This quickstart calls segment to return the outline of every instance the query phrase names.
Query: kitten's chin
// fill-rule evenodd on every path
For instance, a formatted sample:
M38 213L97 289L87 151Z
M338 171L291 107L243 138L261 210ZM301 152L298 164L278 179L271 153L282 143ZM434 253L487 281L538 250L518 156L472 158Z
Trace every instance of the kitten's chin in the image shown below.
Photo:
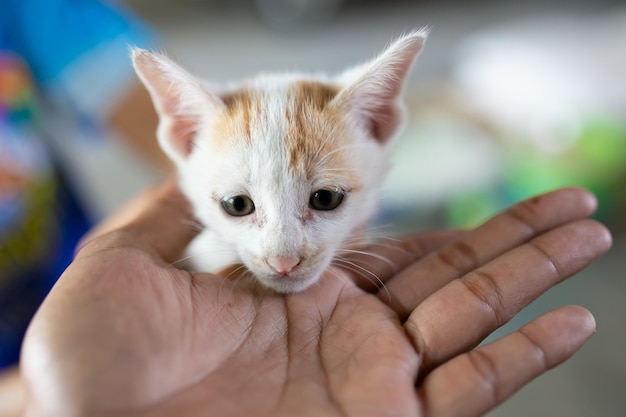
M310 255L306 258L301 260L293 269L286 273L279 273L264 260L264 257L256 257L244 252L241 257L242 261L257 282L268 289L277 293L286 294L301 292L307 289L316 283L330 263L331 257L324 253L319 253L315 255Z
M256 275L256 278L261 284L278 293L287 294L301 292L309 288L319 280L321 273L317 273L315 274L309 274L301 276L298 274L284 276L280 275Z
M232 264L215 272L220 276L228 278L232 280L236 280L241 277L246 277L246 279L254 281L271 291L282 294L290 294L304 291L313 285L319 280L321 273L314 275L308 275L303 277L295 276L285 276L255 272L249 269L252 274L248 276L245 272L242 276L242 263Z

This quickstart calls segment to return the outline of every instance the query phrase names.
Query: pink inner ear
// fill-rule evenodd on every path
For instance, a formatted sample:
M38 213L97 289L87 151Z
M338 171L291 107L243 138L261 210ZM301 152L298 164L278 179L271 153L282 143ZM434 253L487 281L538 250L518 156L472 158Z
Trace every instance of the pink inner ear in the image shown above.
M146 51L136 50L133 54L133 62L138 74L150 93L160 118L159 139L165 151L174 153L169 157L188 157L194 149L194 140L198 132L201 115L210 110L212 104L210 95L195 78L166 57Z
M388 104L388 105L372 108L372 116L369 121L370 123L370 132L373 138L382 143L386 142L392 135L396 129L400 120L400 116L398 111L392 103Z
M176 150L178 152L184 157L188 157L194 149L194 141L197 131L197 124L195 121L181 118L177 120L174 120L171 126L171 136L172 144Z
M161 107L161 116L167 124L167 136L172 147L179 155L185 158L189 156L193 150L194 146L194 140L198 130L198 121L195 116L185 111L181 110L181 100L180 93L173 93L169 90L168 93L162 96Z
M424 41L424 32L416 32L399 39L371 64L367 66L357 67L357 75L363 67L365 72L358 76L356 83L349 80L354 76L354 72L347 72L349 83L347 95L347 101L350 108L360 111L372 137L381 143L389 141L403 121L404 113L404 107L401 101L402 90L413 62L421 49Z

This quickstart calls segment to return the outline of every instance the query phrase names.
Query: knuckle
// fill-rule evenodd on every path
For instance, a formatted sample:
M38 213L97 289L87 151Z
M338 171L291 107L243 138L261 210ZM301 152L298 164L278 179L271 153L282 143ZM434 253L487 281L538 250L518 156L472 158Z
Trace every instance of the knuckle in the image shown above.
M475 250L469 245L462 241L459 241L437 252L439 260L452 268L457 272L459 276L464 274L478 267L480 263L479 258Z
M484 386L488 394L493 405L501 403L501 393L499 392L500 380L497 366L493 359L487 354L479 350L476 350L468 352L468 358L472 368L476 374L480 383Z
M566 275L562 271L555 257L546 250L542 246L538 241L531 241L527 244L536 251L555 276L560 277Z
M495 277L490 273L484 270L478 269L471 274L461 278L460 281L466 288L488 312L492 316L494 321L494 325L498 326L504 324L508 318L507 310L503 292Z
M403 251L412 261L416 261L420 259L426 255L427 251L422 241L414 239L408 239L399 241L399 249Z
M540 200L536 199L532 199L530 200L526 200L514 205L506 210L504 213L530 230L534 235L536 232L536 219L540 216L537 206Z
M425 335L417 322L413 320L407 320L404 324L404 328L407 335L414 349L418 356L422 358L423 362L428 351L427 344L428 344Z
M539 342L529 333L522 328L517 332L522 336L529 346L534 354L533 356L540 365L541 369L546 370L551 369L552 365L548 359L548 356L545 350Z

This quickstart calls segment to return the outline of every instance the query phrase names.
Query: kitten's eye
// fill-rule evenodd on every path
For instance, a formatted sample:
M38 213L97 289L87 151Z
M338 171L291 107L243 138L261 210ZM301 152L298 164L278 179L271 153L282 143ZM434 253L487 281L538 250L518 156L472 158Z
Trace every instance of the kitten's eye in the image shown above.
M327 211L336 209L342 202L344 198L344 193L339 190L327 190L323 189L314 192L311 194L309 202L310 206L314 209Z
M245 216L251 214L255 209L253 201L248 197L244 195L237 195L239 196L226 197L221 200L221 204L226 213L232 216Z

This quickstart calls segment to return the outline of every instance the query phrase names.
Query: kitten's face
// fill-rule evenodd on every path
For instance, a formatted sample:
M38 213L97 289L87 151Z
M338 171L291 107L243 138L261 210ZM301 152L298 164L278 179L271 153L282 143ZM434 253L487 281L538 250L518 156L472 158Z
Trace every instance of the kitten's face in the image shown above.
M165 57L140 50L133 51L133 61L138 74L150 92L160 117L158 135L161 146L177 165L182 189L191 202L200 221L236 252L237 256L261 283L277 291L285 293L300 291L315 283L341 247L346 245L352 233L366 222L372 213L388 161L389 147L403 124L405 110L400 98L404 82L425 38L425 32L419 31L403 36L373 61L347 71L334 79L291 75L262 76L226 90L209 87ZM206 257L215 256L215 250L206 249Z
M241 90L224 97L225 107L199 130L194 149L185 164L180 167L181 186L192 202L200 221L236 250L239 258L262 283L279 292L301 291L317 280L336 252L346 241L354 230L368 219L375 205L377 193L387 164L387 146L369 138L341 109L334 100L339 92L338 87L314 81L266 79L247 85Z

